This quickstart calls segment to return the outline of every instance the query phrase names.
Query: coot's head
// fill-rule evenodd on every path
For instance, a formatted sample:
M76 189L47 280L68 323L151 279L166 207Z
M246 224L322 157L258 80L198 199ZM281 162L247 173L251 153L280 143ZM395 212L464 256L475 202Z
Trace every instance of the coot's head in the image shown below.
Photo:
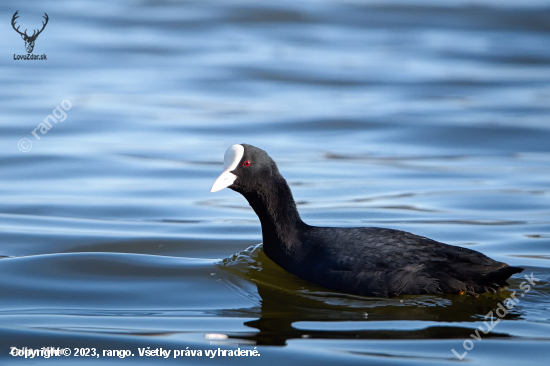
M274 176L279 175L277 167L275 163L264 150L258 148L247 144L236 144L227 149L224 156L224 170L214 183L210 192L217 192L227 187L240 193L246 193L260 190L265 184L270 182Z

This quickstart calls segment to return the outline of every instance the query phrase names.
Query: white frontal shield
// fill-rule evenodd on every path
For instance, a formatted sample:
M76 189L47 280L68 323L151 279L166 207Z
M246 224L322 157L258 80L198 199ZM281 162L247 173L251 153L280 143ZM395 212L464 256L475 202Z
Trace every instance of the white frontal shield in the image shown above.
M230 172L235 169L244 155L244 146L237 144L228 148L225 153L224 158L224 170L220 176L216 180L211 188L210 192L216 192L221 190L231 185L237 178L237 176Z

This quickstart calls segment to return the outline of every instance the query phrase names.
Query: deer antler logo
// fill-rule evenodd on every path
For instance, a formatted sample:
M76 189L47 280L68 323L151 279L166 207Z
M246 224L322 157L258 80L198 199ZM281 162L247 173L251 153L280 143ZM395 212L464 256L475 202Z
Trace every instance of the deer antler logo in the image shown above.
M32 53L34 47L35 41L38 36L44 29L48 22L49 18L46 12L44 17L46 22L42 22L43 26L41 30L37 32L35 29L32 35L33 36L28 36L26 32L27 30L23 33L19 31L19 26L16 28L15 26L16 20L19 16L17 15L19 11L16 11L12 19L12 26L16 32L20 34L22 38L25 42L25 46L28 54Z

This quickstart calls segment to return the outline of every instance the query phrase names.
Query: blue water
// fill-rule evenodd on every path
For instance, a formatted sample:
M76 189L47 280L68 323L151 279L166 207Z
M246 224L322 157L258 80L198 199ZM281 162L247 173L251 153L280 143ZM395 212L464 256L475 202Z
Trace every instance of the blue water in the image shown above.
M34 358L35 364L298 364L443 365L459 361L453 349L472 365L545 364L550 356L550 4L546 1L321 1L28 1L0 2L2 50L0 61L0 284L0 362L4 365L32 362L9 354L11 348L69 347L71 357ZM222 169L224 149L236 143L251 143L269 152L290 184L303 220L312 225L391 227L481 251L494 259L525 268L524 274L513 276L508 293L479 296L409 296L387 299L357 297L328 291L287 274L263 255L259 221L242 196L227 190L212 194L208 191ZM40 28L46 11L50 21L35 42L34 55L46 55L48 60L13 60L26 53L25 44L9 23L17 9L19 30ZM257 350L259 357L172 356L176 350ZM485 316L506 299L515 290L520 301L485 335ZM172 350L168 359L140 356L137 348ZM101 357L74 357L75 348L95 348ZM104 357L103 350L130 350L135 357ZM531 272L538 280L528 293L519 288ZM50 128L42 133L39 125L51 114Z

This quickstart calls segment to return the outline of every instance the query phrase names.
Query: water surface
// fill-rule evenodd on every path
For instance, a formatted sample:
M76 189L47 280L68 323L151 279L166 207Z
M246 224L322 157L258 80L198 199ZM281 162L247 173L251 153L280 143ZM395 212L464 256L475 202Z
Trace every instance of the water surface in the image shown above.
M1 2L3 51L0 61L0 196L0 358L3 365L28 362L9 355L10 347L92 347L98 350L131 350L136 357L65 357L34 360L37 364L187 363L192 364L375 364L400 365L453 364L471 343L464 359L474 365L503 364L547 364L550 335L550 8L545 1L365 1L311 1L265 3L246 1L7 1ZM295 278L272 263L262 252L260 224L243 197L227 189L210 195L209 188L221 171L225 148L236 143L250 143L268 151L291 186L303 220L312 225L391 227L473 249L526 270L510 280L510 291L473 298L466 296L406 296L388 299L358 297L332 292ZM258 350L258 357L189 357L160 359L138 356L138 348L178 350ZM17 9L21 28L37 28L45 11L51 20L36 41L34 54L47 54L47 61L15 61L13 55L25 54L24 42L8 23ZM485 335L485 317L511 295L515 290L520 301ZM65 118L37 139L31 132L65 100L71 102ZM539 279L529 292L519 289L526 273ZM20 151L17 145L24 137L33 144L28 152Z

